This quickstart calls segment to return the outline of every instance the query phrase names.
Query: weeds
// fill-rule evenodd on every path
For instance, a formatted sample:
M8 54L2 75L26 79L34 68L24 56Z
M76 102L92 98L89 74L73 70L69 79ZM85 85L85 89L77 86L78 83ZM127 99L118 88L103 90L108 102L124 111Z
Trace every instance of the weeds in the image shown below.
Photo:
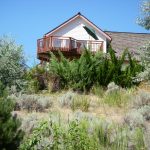
M108 94L107 92L104 98L104 103L105 103L111 106L123 107L124 106L127 104L129 98L128 94L124 91L120 90L119 90L112 92L113 91L110 92L109 90Z
M71 109L74 111L78 109L82 110L83 111L88 111L90 105L90 101L87 97L83 96L78 96L80 95L76 96L73 100L71 104Z
M21 150L38 149L44 149L65 150L103 150L107 149L116 150L116 149L125 150L134 148L139 149L145 149L145 147L143 139L143 132L140 128L136 128L136 130L132 131L128 128L125 126L120 126L113 124L111 124L103 120L96 121L96 123L93 119L93 123L91 127L90 123L91 122L83 118L79 121L80 120L74 120L70 121L66 124L61 123L61 124L56 123L51 120L42 122L35 128L31 134L26 137L20 147Z
M92 92L95 96L96 95L101 98L104 96L104 91L103 87L98 85L97 83L96 85L94 85L91 89L91 94Z

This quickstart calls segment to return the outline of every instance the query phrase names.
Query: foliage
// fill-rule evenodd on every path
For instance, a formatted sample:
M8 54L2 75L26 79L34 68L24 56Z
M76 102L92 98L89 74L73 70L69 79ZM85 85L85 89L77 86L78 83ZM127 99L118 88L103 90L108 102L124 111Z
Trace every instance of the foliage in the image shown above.
M40 91L38 90L43 90L47 88L48 77L45 69L43 65L43 67L39 65L39 66L34 67L28 70L25 75L26 83L25 90L29 93L36 93Z
M46 122L42 122L33 132L30 136L25 139L24 144L23 142L20 148L22 150L27 150L38 149L39 147L42 149L51 149L56 150L60 149L65 150L76 150L74 149L83 150L94 149L93 145L92 144L93 140L91 140L89 135L87 133L87 128L85 128L84 129L83 124L79 124L77 121L73 121L69 123L68 130L63 129L61 126L53 122L50 123ZM45 144L45 137L47 137L48 140Z
M134 148L139 149L145 148L144 142L143 139L143 130L139 128L137 128L133 131L128 128L129 127L124 126L120 126L113 124L107 122L103 120L93 120L93 121L83 118L79 121L80 120L72 120L67 123L62 123L64 122L57 123L51 120L50 121L43 121L35 128L31 134L26 137L20 147L21 150L36 150L41 149L48 150L46 149L59 150L77 150L75 149L82 150L101 150L109 149L113 150L120 149L130 149Z
M12 116L12 114L11 114L14 108L14 103L11 98L7 98L7 95L1 95L0 98L0 149L12 150L16 150L17 149L19 145L21 140L22 140L24 133L19 129L21 125L21 123L19 119L18 119L16 115Z
M142 15L144 15L140 18L138 18L138 24L145 28L145 29L149 30L150 28L150 0L146 0L145 2L144 0L141 6Z
M47 128L47 124L44 122L42 123L35 129L34 130L32 134L31 133L30 138L27 138L23 141L25 142L21 144L20 149L21 150L33 150L38 149L34 147L39 143L42 138L42 137L45 133L45 131L46 129L48 134L49 132L49 130ZM46 147L45 148L46 150Z
M140 50L140 55L142 64L144 68L144 70L136 76L135 80L142 81L149 81L150 79L150 42L148 42L148 43L141 47Z
M59 79L61 87L62 88L72 88L75 90L79 90L77 91L84 90L89 91L92 87L96 83L101 86L106 86L112 81L119 85L123 87L131 87L134 83L132 82L134 77L137 73L141 71L142 67L133 59L132 59L130 54L125 50L122 56L119 58L116 57L114 51L110 47L109 51L109 55L104 54L97 52L97 53L93 55L90 51L86 49L83 53L79 59L75 59L71 61L70 61L63 56L61 52L59 52L60 60L60 61L57 59L55 55L51 53L51 63L49 64L49 68L50 72L54 74ZM124 62L126 58L127 56L130 64L128 65L123 69Z
M0 80L0 97L7 96L8 95L8 91L2 83Z
M13 39L5 36L0 38L0 72L0 80L3 84L4 85L10 87L13 85L16 85L18 89L21 89L23 85L23 79L25 71L26 66L25 65L25 61L23 53L22 46L18 46Z
M30 112L33 111L37 111L42 112L51 107L52 107L53 103L52 98L47 96L33 95L35 94L29 95L25 94L21 94L17 97L15 97L16 99L16 109L28 110L26 111Z

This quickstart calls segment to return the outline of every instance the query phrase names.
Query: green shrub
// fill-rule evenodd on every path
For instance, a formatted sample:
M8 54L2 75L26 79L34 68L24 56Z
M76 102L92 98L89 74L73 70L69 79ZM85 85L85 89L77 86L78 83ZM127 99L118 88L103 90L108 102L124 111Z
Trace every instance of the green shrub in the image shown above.
M135 77L137 73L141 71L142 69L141 65L139 65L133 58L132 60L131 56L126 49L120 58L119 59L116 55L115 57L115 52L110 47L109 52L109 54L104 54L97 52L97 53L93 55L93 53L86 49L83 53L79 59L75 59L71 61L70 62L67 58L66 59L60 51L59 54L60 59L58 60L55 55L51 53L51 61L49 65L50 74L53 74L57 79L58 77L59 81L60 88L73 88L74 90L81 91L89 91L97 82L99 86L104 86L106 87L110 82L114 82L118 85L119 85L123 87L130 87L135 84L133 81L133 77ZM128 58L129 64L124 67L124 70L123 68L124 62L126 58Z
M46 89L48 85L47 86L48 78L47 73L44 67L45 66L39 66L41 65L34 67L27 71L25 75L26 83L24 88L26 92L27 91L29 93L37 93L41 90L42 90Z
M33 150L37 149L38 144L40 143L43 137L44 134L46 137L45 133L46 129L48 134L50 131L49 131L46 123L44 122L42 123L38 126L38 127L33 130L33 132L29 137L25 138L23 142L20 147L20 150ZM48 147L43 148L45 149Z
M121 149L119 150L134 149L145 149L144 139L143 134L143 130L140 128L136 128L135 130L131 130L126 126L122 126L110 123L104 120L98 120L93 119L92 121L85 118L83 118L79 120L74 119L66 123L61 122L57 123L51 120L49 121L41 121L35 129L34 128L32 133L25 138L20 147L21 150L43 149L64 150L102 150L108 149L112 150Z
M2 83L0 80L0 97L6 97L8 95L8 91Z
M14 40L9 37L5 36L1 37L0 38L0 80L3 84L6 88L6 86L11 87L12 85L16 85L17 89L17 90L21 90L24 84L24 76L26 68L24 55L23 54L23 50L21 45L17 45Z
M20 147L21 150L26 150L39 149L37 148L44 149L50 149L59 150L57 149L64 150L77 150L75 149L82 150L92 150L97 149L95 144L93 144L94 142L92 139L92 135L87 134L87 128L81 123L76 122L78 121L71 121L67 129L63 128L59 125L53 122L47 123L49 122L42 122L38 127L34 129L33 133L28 137L26 138Z
M8 96L4 95L2 96L0 96L0 149L12 150L16 150L19 146L20 143L23 138L24 133L23 133L21 129L19 129L21 125L21 123L19 119L18 120L17 115L12 116L12 114L11 114L14 108L14 103L12 99L6 97Z

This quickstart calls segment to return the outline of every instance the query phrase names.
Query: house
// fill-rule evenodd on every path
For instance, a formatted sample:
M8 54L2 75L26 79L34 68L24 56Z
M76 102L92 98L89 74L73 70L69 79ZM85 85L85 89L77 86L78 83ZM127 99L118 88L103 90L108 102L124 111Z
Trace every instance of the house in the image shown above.
M79 13L74 16L57 27L50 31L45 34L44 34L43 38L37 40L37 56L39 60L44 61L48 61L49 59L49 53L50 51L57 55L59 50L63 53L65 57L70 58L79 58L82 52L85 47L89 48L92 52L101 51L105 53L107 53L107 48L110 43L116 52L119 56L125 48L127 48L132 52L136 53L136 50L143 45L148 41L150 41L150 34L140 33L115 32L107 31L103 31L92 22L80 13Z

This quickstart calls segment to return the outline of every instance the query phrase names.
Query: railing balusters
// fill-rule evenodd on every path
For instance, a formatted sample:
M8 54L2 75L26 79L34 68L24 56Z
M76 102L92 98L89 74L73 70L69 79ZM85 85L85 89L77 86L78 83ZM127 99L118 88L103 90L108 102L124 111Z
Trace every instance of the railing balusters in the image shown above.
M103 41L99 41L83 40L77 40L73 38L69 37L52 36L46 37L46 36L41 39L38 39L37 42L37 53L42 53L50 51L55 51L60 50L64 52L66 51L71 53L76 52L72 50L76 50L77 55L78 54L81 54L82 50L84 47L85 45L87 48L91 48L91 50L95 52L95 51L102 50L103 48Z

